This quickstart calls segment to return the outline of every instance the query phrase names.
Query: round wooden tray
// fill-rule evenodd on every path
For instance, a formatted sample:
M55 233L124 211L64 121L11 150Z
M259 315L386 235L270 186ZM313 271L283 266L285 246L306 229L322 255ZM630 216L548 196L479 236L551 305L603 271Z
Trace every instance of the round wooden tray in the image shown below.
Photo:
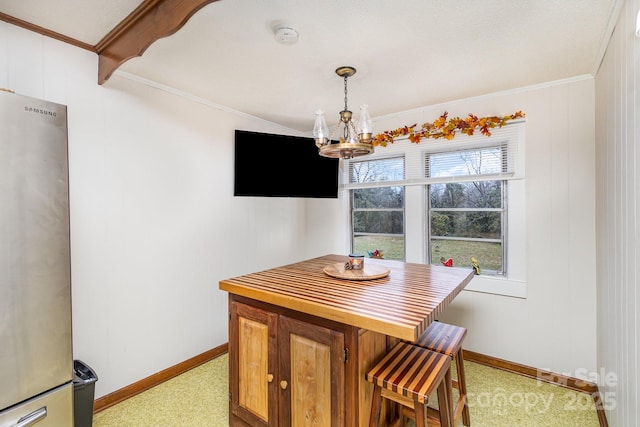
M341 262L325 266L323 269L324 273L332 277L349 280L358 280L362 281L367 280L371 280L385 277L389 275L390 271L388 268L382 266L369 264L365 262L364 269L360 270L345 270L345 262Z

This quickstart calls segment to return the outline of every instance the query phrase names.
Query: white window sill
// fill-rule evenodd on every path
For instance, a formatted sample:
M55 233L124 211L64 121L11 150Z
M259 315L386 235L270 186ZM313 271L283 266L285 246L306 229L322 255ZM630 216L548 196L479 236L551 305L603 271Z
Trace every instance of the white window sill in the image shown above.
M466 291L479 292L526 299L526 282L522 281L513 280L495 276L486 276L480 275L474 277L471 281L465 288Z

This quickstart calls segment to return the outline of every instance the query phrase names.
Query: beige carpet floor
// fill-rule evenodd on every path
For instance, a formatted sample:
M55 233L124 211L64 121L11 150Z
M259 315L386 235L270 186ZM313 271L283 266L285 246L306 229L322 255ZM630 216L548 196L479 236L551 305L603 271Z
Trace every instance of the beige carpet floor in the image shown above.
M588 395L466 361L467 385L472 427L598 427L599 423L592 398ZM228 427L228 356L224 355L167 382L96 414L93 421L93 427Z

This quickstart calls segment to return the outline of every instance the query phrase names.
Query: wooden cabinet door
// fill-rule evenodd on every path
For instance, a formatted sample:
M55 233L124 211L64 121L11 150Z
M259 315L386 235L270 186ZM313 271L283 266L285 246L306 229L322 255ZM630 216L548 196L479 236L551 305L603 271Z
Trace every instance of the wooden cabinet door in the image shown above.
M277 328L278 315L273 313L240 303L232 302L230 306L230 339L229 343L231 390L230 411L234 414L252 426L277 426L278 415L277 388L278 369Z
M304 322L281 315L279 319L280 361L280 379L278 384L280 393L280 414L281 426L310 427L342 427L345 423L345 392L344 388L345 378L345 359L344 334L322 327Z

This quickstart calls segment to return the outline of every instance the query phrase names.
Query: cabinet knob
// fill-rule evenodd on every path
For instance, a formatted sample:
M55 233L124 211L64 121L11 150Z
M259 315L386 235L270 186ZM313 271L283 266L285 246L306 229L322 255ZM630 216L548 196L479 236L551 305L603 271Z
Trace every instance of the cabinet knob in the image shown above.
M267 380L270 384L272 382L274 377L273 378L273 374L268 374L267 376Z
M281 389L285 390L287 388L288 384L286 380L282 380L280 383L280 385Z

